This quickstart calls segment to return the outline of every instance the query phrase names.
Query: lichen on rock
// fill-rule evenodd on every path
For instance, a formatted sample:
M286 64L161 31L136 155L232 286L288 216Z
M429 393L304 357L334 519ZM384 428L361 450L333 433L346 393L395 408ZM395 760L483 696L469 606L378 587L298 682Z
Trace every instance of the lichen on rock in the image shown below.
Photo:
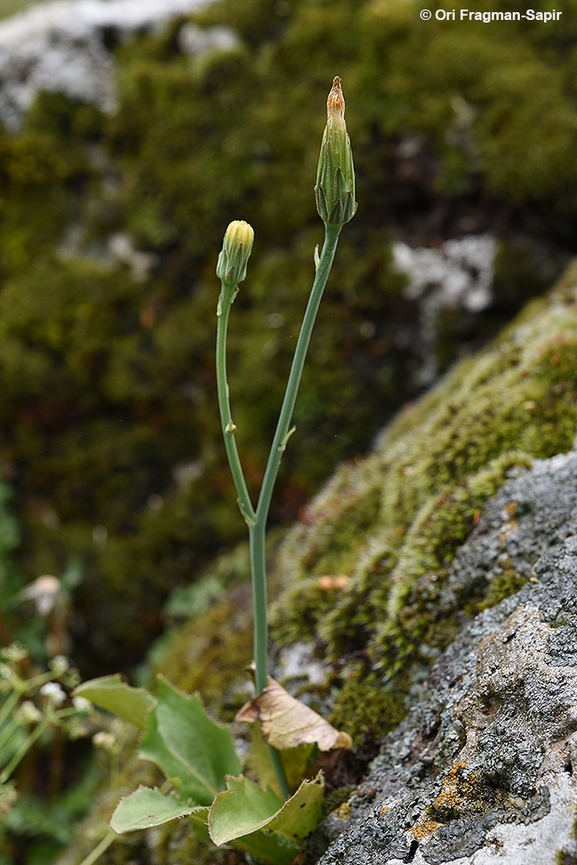
M332 832L334 841L319 861L324 865L397 865L401 861L432 865L455 862L459 865L489 865L493 863L549 865L557 848L559 861L571 860L577 851L573 829L575 793L572 767L577 756L577 660L574 647L577 630L576 504L577 452L536 462L511 480L489 501L476 529L455 558L448 581L452 585L485 580L500 559L509 558L532 574L520 591L474 617L437 661L414 697L411 714L388 737L365 782L378 790L371 804L354 794L349 801L350 817L345 828L327 820L324 841ZM316 842L322 845L323 835L319 831ZM515 526L510 527L514 504Z

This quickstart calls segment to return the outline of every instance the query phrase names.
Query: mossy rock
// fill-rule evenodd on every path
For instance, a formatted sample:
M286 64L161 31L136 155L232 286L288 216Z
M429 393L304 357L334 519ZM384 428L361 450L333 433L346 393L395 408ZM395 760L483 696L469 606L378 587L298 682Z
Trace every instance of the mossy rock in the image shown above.
M284 592L275 606L273 630L276 641L286 645L298 640L312 640L341 667L352 664L360 688L393 679L393 692L408 693L411 671L427 665L451 641L461 626L463 614L471 615L518 591L527 579L504 563L500 576L468 590L451 609L440 599L455 554L477 524L485 503L513 473L531 465L532 460L568 451L574 442L577 425L577 272L574 265L547 297L531 303L488 349L462 362L431 392L403 410L381 435L373 452L363 461L342 465L288 534L276 561L276 572L283 575ZM358 734L364 715L350 682L337 698L338 716Z

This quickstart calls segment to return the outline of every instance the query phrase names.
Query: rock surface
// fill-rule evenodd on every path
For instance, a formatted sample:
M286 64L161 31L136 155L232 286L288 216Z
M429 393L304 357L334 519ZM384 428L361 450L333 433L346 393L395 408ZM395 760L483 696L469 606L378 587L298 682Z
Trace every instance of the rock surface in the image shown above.
M506 562L528 578L522 589L466 624L418 688L419 696L407 718L387 738L367 777L347 804L328 817L316 838L317 845L333 840L320 861L321 865L443 865L450 862L459 865L545 865L574 862L577 851L574 824L577 795L573 772L577 751L577 452L535 462L531 470L519 470L489 502L475 530L456 556L441 601L450 607L468 585L489 579Z
M104 110L111 110L115 104L113 73L114 69L113 57L105 43L112 33L116 39L122 39L134 32L159 26L176 15L188 13L206 4L211 0L59 0L30 9L0 24L0 120L11 130L18 128L36 93L41 90L62 93L71 98L95 104ZM210 47L211 36L185 31L183 49L194 51ZM222 43L223 33L216 33L216 44Z

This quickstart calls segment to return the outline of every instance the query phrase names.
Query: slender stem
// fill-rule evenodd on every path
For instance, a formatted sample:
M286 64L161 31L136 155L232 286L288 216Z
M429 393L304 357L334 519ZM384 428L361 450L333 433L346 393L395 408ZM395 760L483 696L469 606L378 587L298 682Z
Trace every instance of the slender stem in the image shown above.
M253 584L255 681L257 693L261 692L268 682L268 660L267 585L265 551L265 535L272 494L289 432L289 426L292 416L312 331L322 296L334 257L341 227L327 225L325 240L297 343L275 434L271 448L255 515L256 519L253 526L249 526L250 540L251 568Z
M268 683L268 632L265 534L272 494L287 441L290 436L289 425L291 421L313 327L334 257L341 228L328 225L326 229L325 240L299 335L277 426L270 452L256 511L254 525L249 525L251 569L253 585L255 682L257 693L261 693ZM288 799L290 792L281 758L277 750L269 746L270 755L282 793Z
M268 680L268 615L265 537L266 525L264 519L257 519L254 525L249 527L250 557L253 594L254 629L253 638L255 670L255 686L258 695L267 686Z
M268 680L268 633L265 535L272 495L284 450L291 434L289 430L308 348L315 320L333 261L342 226L326 225L325 238L315 277L299 335L283 401L267 464L256 510L252 506L241 465L234 434L236 429L232 420L226 371L226 339L230 307L234 299L236 289L235 285L223 283L218 307L217 346L217 382L219 406L226 450L238 497L239 506L249 529L251 569L253 590L255 683L258 695L266 687ZM270 755L280 788L286 798L290 793L280 754L270 746Z
M119 836L111 829L103 838L96 847L79 865L93 865L97 860Z
M6 724L2 729L0 733L0 749L5 745L14 733L21 725L21 721L17 719L15 714Z
M24 741L15 753L10 761L0 775L0 785L7 781L22 759L29 749L44 731L47 727L49 723L49 718L44 718L29 735Z
M289 426L293 413L310 339L318 310L334 258L342 226L326 225L324 243L296 347L285 394L263 481L256 512L257 520L267 520L273 491L289 432Z
M238 498L237 500L242 514L249 527L254 521L255 514L242 469L238 452L235 435L236 428L232 420L227 379L226 358L226 341L230 309L236 292L236 286L223 283L217 310L217 331L216 364L218 400L225 446Z
M15 707L20 697L19 693L15 691L11 691L13 692L8 696L0 709L0 727L11 713Z

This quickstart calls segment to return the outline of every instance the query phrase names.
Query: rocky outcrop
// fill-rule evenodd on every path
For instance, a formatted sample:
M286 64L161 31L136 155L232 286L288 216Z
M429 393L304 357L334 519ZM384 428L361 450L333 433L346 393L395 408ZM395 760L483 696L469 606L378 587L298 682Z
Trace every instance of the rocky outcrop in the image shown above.
M577 791L573 775L577 751L577 452L540 461L510 481L490 500L474 532L455 557L440 603L453 607L454 599L474 584L495 579L504 562L528 579L522 589L491 609L484 610L460 632L415 691L410 714L387 739L367 778L348 802L326 820L323 834L334 839L320 862L324 865L443 865L450 862L460 865L549 865L574 862L577 852L574 825Z

